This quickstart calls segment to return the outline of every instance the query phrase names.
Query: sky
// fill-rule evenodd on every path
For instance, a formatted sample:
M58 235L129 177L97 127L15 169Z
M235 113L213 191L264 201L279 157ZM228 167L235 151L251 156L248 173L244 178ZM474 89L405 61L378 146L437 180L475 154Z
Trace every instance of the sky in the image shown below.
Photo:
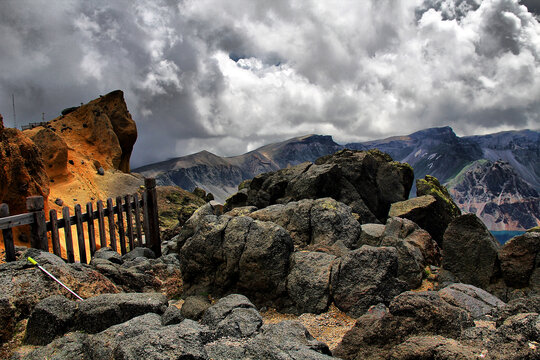
M18 125L58 116L62 109L84 103L116 89L122 89L139 134L131 161L133 167L205 150L224 156L238 155L269 143L307 134L332 135L338 143L363 141L410 133L428 127L451 126L458 135L486 134L505 130L540 129L540 0L272 0L0 0L0 110L6 126L13 126L12 93L15 97Z

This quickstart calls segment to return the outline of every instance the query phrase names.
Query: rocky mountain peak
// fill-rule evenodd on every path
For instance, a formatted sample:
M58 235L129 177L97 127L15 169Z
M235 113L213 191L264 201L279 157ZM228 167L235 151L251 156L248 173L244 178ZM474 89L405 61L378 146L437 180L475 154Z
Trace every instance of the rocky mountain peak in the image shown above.
M493 162L488 160L479 160L468 166L449 183L450 191L456 201L464 211L474 213L481 217L488 227L493 230L524 230L536 226L540 221L540 206L538 202L539 193L518 175L513 167L508 162L501 160Z

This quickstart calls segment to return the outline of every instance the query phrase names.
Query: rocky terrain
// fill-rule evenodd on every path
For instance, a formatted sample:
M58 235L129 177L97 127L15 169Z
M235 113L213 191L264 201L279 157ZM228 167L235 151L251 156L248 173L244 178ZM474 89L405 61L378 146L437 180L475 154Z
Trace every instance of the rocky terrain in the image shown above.
M331 154L343 148L361 150L378 149L390 155L394 160L407 163L413 167L415 180L430 175L449 185L450 191L456 187L464 188L472 184L460 182L464 180L463 172L469 169L478 161L488 160L492 162L503 161L507 164L508 171L504 175L507 182L525 184L540 193L540 132L527 130L512 131L480 136L458 137L450 127L424 129L406 136L399 136L361 143L337 144L329 136L311 135L292 139L279 143L268 145L243 155L227 158L223 158L205 151L200 153L145 166L136 170L147 176L155 176L162 185L178 185L188 190L200 187L214 194L217 200L223 202L227 197L235 192L238 184L263 172L274 171L308 161L312 162L321 156ZM506 201L504 205L495 210L488 207L489 212L475 211L484 205L472 207L466 205L472 203L485 204L485 201L470 192L465 194L461 191L451 191L459 206L464 211L473 211L493 230L526 230L533 224L538 224L538 211L534 212L534 202L538 203L538 196L532 197L515 188L509 191L507 187L505 194ZM495 199L501 195L499 189L484 182L485 176L477 176L475 185L489 192L486 196ZM413 183L410 195L414 196L416 189ZM487 170L487 168L479 168L476 172ZM532 212L532 216L525 215Z
M444 187L432 176L416 182L417 198L407 199L413 180L411 168L380 152L344 150L316 161L257 176L243 185L224 207L212 200L199 208L179 230L179 234L162 244L163 255L157 259L149 249L139 248L123 256L107 248L100 249L89 265L67 263L52 254L20 249L19 261L0 265L1 356L13 359L140 359L188 358L193 359L475 359L535 359L540 357L540 269L539 265L540 233L532 231L513 239L501 247L474 213L462 215ZM75 301L60 287L24 260L29 254L86 300ZM339 311L349 324L334 336L331 349L319 337L330 324L328 314ZM269 321L268 314L289 313L285 321ZM172 200L174 192L164 193ZM306 313L314 314L308 322Z

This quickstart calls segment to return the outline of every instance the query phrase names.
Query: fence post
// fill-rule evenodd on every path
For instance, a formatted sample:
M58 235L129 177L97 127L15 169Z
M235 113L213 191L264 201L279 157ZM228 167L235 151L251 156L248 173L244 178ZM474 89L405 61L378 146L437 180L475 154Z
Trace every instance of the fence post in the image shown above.
M146 178L145 181L145 186L148 198L147 206L148 206L149 217L150 247L154 252L157 257L161 256L161 244L159 228L159 223L157 201L156 181L155 178Z
M48 244L45 213L44 210L44 200L42 196L32 196L27 198L26 203L28 211L34 213L34 222L31 226L31 247L45 251L49 252Z
M16 260L12 229L8 228L9 229L3 229L2 232L4 242L6 261L7 262L15 261ZM9 216L9 208L7 204L0 204L0 218Z

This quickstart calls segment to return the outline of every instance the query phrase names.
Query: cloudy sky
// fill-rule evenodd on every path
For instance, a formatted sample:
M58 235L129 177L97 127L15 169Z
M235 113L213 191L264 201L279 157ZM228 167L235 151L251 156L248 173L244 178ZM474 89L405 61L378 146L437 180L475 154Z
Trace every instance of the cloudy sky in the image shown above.
M132 167L206 149L220 155L237 155L267 143L309 133L333 135L337 142L361 141L408 133L428 127L450 125L460 135L489 133L504 130L540 127L540 31L540 0L274 0L0 0L0 110L8 127L13 125L11 94L15 94L18 124L40 120L43 111L47 120L57 117L62 109L84 103L115 89L122 89L140 133L132 159Z

